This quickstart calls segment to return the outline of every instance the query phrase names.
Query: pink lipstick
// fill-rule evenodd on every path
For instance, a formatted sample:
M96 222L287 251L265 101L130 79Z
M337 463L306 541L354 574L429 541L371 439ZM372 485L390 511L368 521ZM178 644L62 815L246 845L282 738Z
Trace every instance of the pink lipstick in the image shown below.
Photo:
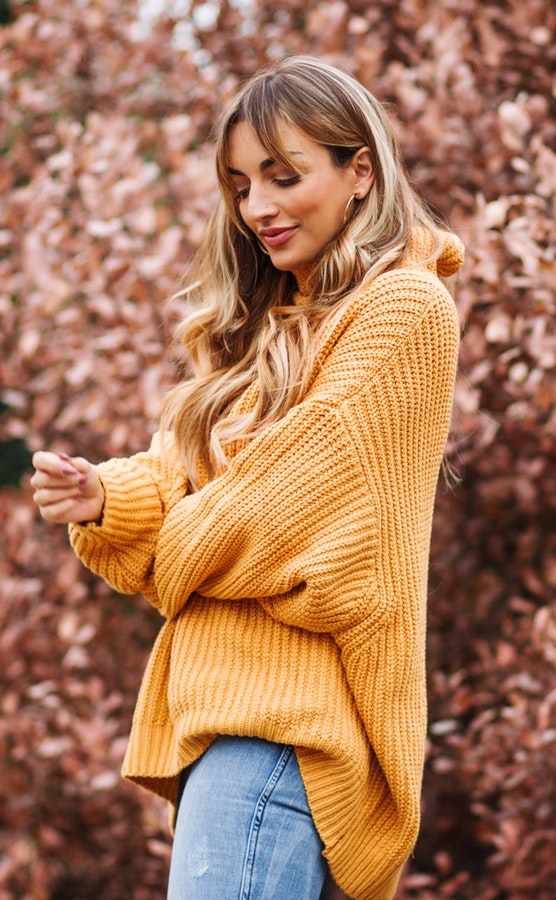
M260 232L260 237L266 245L272 248L280 247L287 243L297 229L297 225L292 227L267 229Z

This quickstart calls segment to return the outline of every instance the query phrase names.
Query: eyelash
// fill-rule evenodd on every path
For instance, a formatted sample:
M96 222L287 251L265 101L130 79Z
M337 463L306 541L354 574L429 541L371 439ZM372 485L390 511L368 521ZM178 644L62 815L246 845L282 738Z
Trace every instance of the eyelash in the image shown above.
M300 180L300 175L294 175L289 178L285 179L275 179L276 183L281 187L288 187L298 183Z
M286 188L292 186L296 184L300 181L300 175L295 175L291 177L286 179L274 179L274 183L282 188ZM248 187L238 191L234 199L237 203L247 198L249 191Z

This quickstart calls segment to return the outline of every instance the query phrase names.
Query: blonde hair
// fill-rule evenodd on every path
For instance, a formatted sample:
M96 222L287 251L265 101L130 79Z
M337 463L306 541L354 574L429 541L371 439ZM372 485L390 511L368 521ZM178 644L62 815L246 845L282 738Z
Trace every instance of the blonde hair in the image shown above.
M330 316L341 310L354 290L388 269L402 264L412 229L425 226L432 235L434 248L430 260L439 257L444 241L441 228L409 184L399 145L389 118L379 101L350 75L319 60L303 56L285 59L255 75L234 99L215 125L216 169L221 194L193 263L192 283L185 291L198 307L180 326L180 334L190 357L194 375L174 389L164 401L161 428L172 429L192 488L198 489L203 473L210 478L227 466L226 446L233 441L249 439L277 421L305 396L312 361L318 350L318 332ZM335 166L344 167L359 148L370 147L375 175L374 184L365 199L357 202L350 218L305 275L307 300L301 308L292 302L297 286L293 273L276 270L240 217L235 200L236 190L229 173L229 138L231 129L242 121L251 126L270 157L298 173L298 167L281 142L281 123L288 123L316 142L328 148ZM234 403L255 380L259 389L253 407L242 415L231 411Z

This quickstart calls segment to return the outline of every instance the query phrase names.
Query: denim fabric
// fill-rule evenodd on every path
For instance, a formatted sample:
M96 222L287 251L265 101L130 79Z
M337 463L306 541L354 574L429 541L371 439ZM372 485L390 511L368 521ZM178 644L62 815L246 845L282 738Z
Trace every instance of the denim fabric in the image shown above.
M168 888L168 900L318 900L326 895L330 884L327 864L322 854L323 845L314 826L293 747L252 738L220 736L186 772L177 817Z

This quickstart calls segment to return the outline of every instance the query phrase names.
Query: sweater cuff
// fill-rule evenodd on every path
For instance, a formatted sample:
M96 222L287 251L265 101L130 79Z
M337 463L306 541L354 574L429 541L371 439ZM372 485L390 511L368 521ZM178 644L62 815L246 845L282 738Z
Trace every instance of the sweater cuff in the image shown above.
M121 476L121 472L113 472L110 462L98 466L98 473L105 491L105 498L101 521L95 522L69 525L70 542L80 557L86 556L88 551L93 551L96 546L107 543L119 548L129 547L137 540L156 540L163 520L162 503L155 483L146 479L144 471L128 471L124 480Z

